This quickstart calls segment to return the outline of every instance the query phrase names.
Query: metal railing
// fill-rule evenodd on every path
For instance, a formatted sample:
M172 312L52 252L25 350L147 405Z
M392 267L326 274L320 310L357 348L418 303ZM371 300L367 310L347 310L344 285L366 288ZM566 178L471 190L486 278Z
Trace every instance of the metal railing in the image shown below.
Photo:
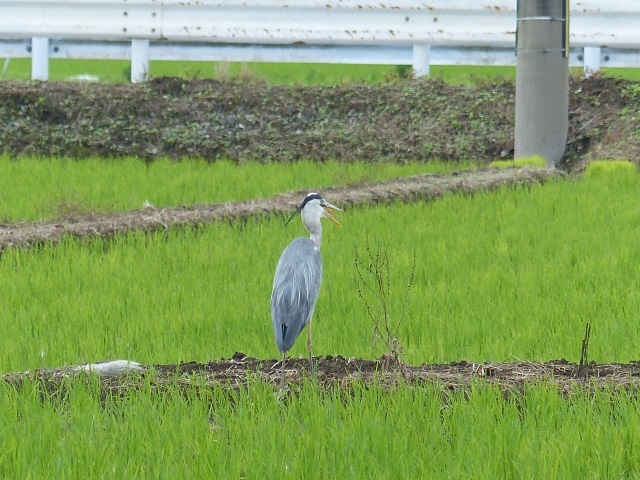
M132 59L131 81L145 80L151 59L280 62L382 64L412 65L417 75L428 75L430 65L515 65L515 40L516 22L515 1L433 0L429 3L406 0L375 2L368 0L197 0L0 0L0 58L32 57L32 78L47 79L49 58ZM637 0L574 0L571 4L570 31L570 65L597 71L601 66L622 67L640 67L640 5Z

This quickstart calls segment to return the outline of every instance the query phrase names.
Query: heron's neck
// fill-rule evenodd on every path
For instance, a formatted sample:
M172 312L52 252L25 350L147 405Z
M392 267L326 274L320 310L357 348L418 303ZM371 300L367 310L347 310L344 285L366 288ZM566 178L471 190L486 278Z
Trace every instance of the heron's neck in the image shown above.
M320 248L322 240L322 228L319 220L316 222L307 222L304 224L310 235L311 240L315 243L318 248Z
M316 211L315 213L305 209L301 212L301 216L303 224L309 233L311 239L316 245L319 249L322 241L322 228L320 219L320 215Z
M321 229L316 233L311 233L310 236L311 240L315 243L318 248L320 248L322 240L322 233Z

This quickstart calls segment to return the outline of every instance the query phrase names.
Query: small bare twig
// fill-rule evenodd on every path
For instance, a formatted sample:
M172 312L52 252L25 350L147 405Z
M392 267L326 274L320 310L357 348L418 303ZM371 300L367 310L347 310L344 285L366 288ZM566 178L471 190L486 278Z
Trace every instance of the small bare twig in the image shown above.
M401 358L402 354L402 347L399 337L400 326L408 308L410 292L415 278L415 268L416 264L415 253L408 281L405 290L405 297L400 311L397 316L392 316L391 298L392 294L390 266L387 249L378 244L376 251L372 251L367 234L365 241L365 258L360 256L356 247L355 252L355 270L359 296L363 302L368 316L373 324L373 332L374 338L380 338L387 349L386 357L395 360L402 370Z

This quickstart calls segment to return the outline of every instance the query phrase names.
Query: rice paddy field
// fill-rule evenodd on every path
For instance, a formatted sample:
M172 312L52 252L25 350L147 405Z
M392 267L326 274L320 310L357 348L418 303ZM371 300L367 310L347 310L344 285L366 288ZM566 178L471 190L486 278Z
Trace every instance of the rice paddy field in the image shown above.
M231 389L194 378L187 390L176 382L158 390L150 373L136 388L109 390L96 377L67 378L58 393L45 389L39 381L0 382L0 476L12 478L635 478L640 470L640 407L634 390L597 387L561 392L550 379L511 392L477 378L468 388L451 390L437 383L387 385L352 382L347 389L336 385L320 388L311 376L282 398L276 386L253 375L241 389ZM355 254L384 251L389 258L389 315L402 316L397 333L406 363L545 361L564 358L577 363L587 321L592 326L588 358L601 363L638 361L638 236L640 174L628 162L595 162L579 177L471 195L446 195L438 201L347 208L340 216L342 229L326 224L323 243L324 283L314 319L314 355L377 358L386 351L359 296ZM0 372L15 372L123 358L150 365L227 358L239 351L257 358L277 359L268 305L273 272L280 252L293 237L304 234L299 220L284 227L284 218L273 214L239 222L215 223L148 234L135 232L108 239L67 239L29 249L7 248L0 258ZM0 160L13 179L1 187L4 229L12 223L139 208L145 200L166 206L256 198L289 189L321 190L323 186L447 169L441 165L408 165L371 169L370 165L300 164L287 173L282 166L125 161L61 161L25 158ZM407 305L403 306L414 258L415 273ZM290 354L305 357L306 342L299 341Z
M139 209L147 202L157 207L165 207L266 198L282 192L311 188L319 189L340 184L345 185L379 181L422 173L441 173L472 166L471 162L453 164L440 162L422 163L345 163L334 161L319 163L310 160L292 163L240 163L227 161L211 162L194 159L181 161L161 160L148 163L135 158L113 159L92 158L80 160L24 157L17 161L5 155L0 155L0 202L3 206L0 219L6 221L28 221L53 219L60 217L98 212L111 213ZM26 198L26 202L15 202L14 198Z
M150 77L175 76L190 79L212 78L241 79L245 78L262 79L271 84L331 85L337 83L365 82L370 83L380 83L410 75L411 70L409 66L312 64L295 64L240 62L204 62L150 61ZM91 79L96 82L130 82L130 62L126 60L94 60L50 59L50 80L59 81ZM515 67L482 67L432 66L431 76L456 83L466 84L471 83L480 78L515 78ZM31 61L27 58L10 59L2 79L21 80L29 80L31 75Z
M305 234L299 219L286 226L280 213L103 237L63 239L27 247L5 247L0 254L0 419L0 477L17 479L158 478L416 478L479 479L564 478L640 478L640 404L637 399L640 334L637 324L640 253L638 249L640 173L630 161L591 162L583 174L481 192L438 195L435 199L343 207L340 229L327 222L323 239L324 282L313 321L314 354L318 360L336 358L349 365L389 353L359 293L358 259L388 258L385 308L372 293L368 298L374 316L388 315L405 364L433 371L448 364L486 373L465 377L461 387L435 380L411 381L398 373L391 383L381 360L378 371L313 378L302 369L301 379L282 391L264 371L277 369L279 356L273 337L269 307L272 278L279 255L292 238ZM331 187L356 187L398 177L476 168L473 162L439 163L294 162L290 163L92 158L83 160L0 156L0 231L109 215L153 206L163 208L264 199L287 191L324 191ZM176 75L186 78L260 78L274 84L382 83L408 75L404 67L370 67L152 62L151 76ZM615 383L588 375L564 390L552 373L512 388L491 379L493 365L518 365L517 375L553 360L555 365L573 365L582 360L627 368L628 376ZM51 61L51 80L68 80L76 75L95 74L101 82L128 82L128 62ZM53 368L124 358L150 366L147 371L109 379L84 374L53 377ZM431 75L456 84L473 84L491 78L514 78L514 68L433 67ZM232 365L245 354L267 366L263 370L247 371L241 381L217 381L212 368L184 375L180 365ZM2 79L28 80L29 60L11 59ZM300 338L291 352L293 365L307 357L306 342ZM609 71L604 74L637 80L637 70ZM518 169L510 160L494 166ZM585 326L591 327L585 354Z
M272 84L330 85L338 83L362 82L367 83L381 83L400 78L405 78L412 73L409 65L358 65L267 63L243 62L188 62L155 60L150 62L150 77L175 76L188 79L216 78L221 79L260 79ZM126 60L104 60L50 59L50 81L94 81L119 83L130 81L130 62ZM433 65L430 69L430 76L453 84L470 85L500 79L515 80L515 67L505 66L457 66ZM6 65L0 80L29 80L31 76L31 62L29 58L11 58ZM640 80L640 70L632 68L605 68L601 70L605 76L635 80ZM572 68L573 75L581 75L581 68Z

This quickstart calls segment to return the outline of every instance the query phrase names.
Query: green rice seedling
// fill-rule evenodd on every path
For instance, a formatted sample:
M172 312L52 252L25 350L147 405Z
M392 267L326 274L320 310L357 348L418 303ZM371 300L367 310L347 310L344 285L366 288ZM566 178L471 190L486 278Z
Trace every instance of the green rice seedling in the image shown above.
M550 182L544 186L475 195L472 200L467 197L449 196L434 204L364 209L344 222L352 239L341 233L334 241L338 244L324 250L325 259L363 241L365 236L351 232L368 231L369 237L390 244L389 256L399 272L392 284L400 290L410 265L410 252L416 251L417 263L409 318L401 332L406 358L410 363L448 361L460 359L497 360L568 358L578 359L584 324L592 321L591 358L600 361L629 360L635 358L634 312L639 308L635 285L637 253L634 249L638 211L635 207L638 175L622 182L614 172L610 177L574 183ZM351 309L339 310L337 291L326 289L331 318L353 318ZM353 328L349 334L346 330L339 334L340 338L360 338L363 345L370 337L370 329ZM317 321L316 333L320 339L323 325L332 321ZM317 318L322 318L325 304L321 302ZM346 275L335 283L346 286ZM338 289L339 295L345 295L350 290ZM325 275L333 275L328 267ZM343 275L342 269L332 273Z
M237 78L256 78L264 80L271 84L332 85L350 83L364 83L377 84L410 79L412 75L411 65L361 65L315 64L256 63L251 62L247 63L230 62L232 63L217 63L213 68L214 76ZM494 80L515 80L515 67L475 66L459 66L433 65L430 69L430 77L440 79L448 83L464 85L475 85ZM164 66L157 65L157 73L162 68L174 68L167 62ZM152 75L156 74L152 69Z
M527 386L523 395L513 395L505 399L501 391L478 383L466 403L453 400L444 412L448 443L452 456L462 455L465 459L484 458L484 462L463 460L453 464L449 474L455 478L554 478L607 477L614 471L616 476L625 477L636 468L640 459L624 442L637 436L638 404L624 393L596 391L593 396L584 391L576 392L574 396L565 399L553 386L544 384ZM623 426L617 418L621 413L629 419L629 424Z
M361 162L347 163L332 161L322 163L307 161L292 163L243 163L238 165L228 161L209 163L203 160L189 160L181 161L159 160L149 164L134 158L117 160L95 159L80 160L23 158L14 161L7 156L0 156L0 219L7 221L72 217L93 212L111 212L140 209L146 201L157 207L167 207L262 198L289 190L312 189L368 181L376 181L420 173L448 171L470 165L466 164L454 166L439 162L425 164L411 163L406 164Z
M406 77L410 66L277 63L236 62L169 61L151 60L149 70L150 78L169 76L190 79L217 78L221 79L236 78L264 79L272 84L333 85L348 82L383 83L392 80ZM50 81L70 81L83 79L86 74L102 82L126 83L130 81L130 61L123 60L50 59ZM431 65L430 76L453 84L474 85L493 80L515 80L515 67L503 66ZM29 80L31 75L31 60L27 58L12 58L2 80ZM633 68L603 68L601 72L602 76L634 80L640 79L640 70ZM583 72L578 68L571 68L572 72L577 76L582 76Z
M184 391L173 385L158 391L149 384L121 395L108 395L102 399L94 381L69 381L63 397L41 397L38 384L27 384L20 389L0 383L0 411L3 415L0 472L6 478L244 478L550 478L631 477L640 467L640 453L633 447L640 439L640 413L637 400L630 394L603 390L577 391L566 397L548 384L527 385L523 392L507 392L478 380L468 391L445 392L441 386L433 384L412 387L351 384L350 388L321 390L311 381L279 403L273 387L257 381L234 393L217 387L195 386Z
M395 79L407 78L401 67L389 65L342 65L338 64L274 63L244 62L217 62L209 65L206 76L222 79L257 79L265 81L272 85L334 85L354 83L380 84ZM154 75L176 68L169 62L162 64L156 63L152 72Z
M77 379L63 385L65 395L53 397L43 396L37 392L38 386L28 384L19 390L2 384L3 396L0 405L5 418L2 442L5 457L0 465L0 471L5 478L101 478L105 477L132 478L146 478L159 475L176 478L205 478L218 458L205 458L212 435L210 419L210 406L204 391L201 398L183 396L177 388L159 392L148 386L121 396L108 394L102 401L95 381Z
M622 181L629 181L633 182L637 177L638 171L636 164L625 160L611 160L607 161L596 161L590 162L587 166L584 174L585 178L590 179L601 177L606 177L610 180L613 177Z
M448 195L438 202L362 207L341 213L342 229L325 227L323 246L324 280L314 318L315 352L319 355L337 354L364 357L380 354L372 344L372 325L359 299L354 278L354 249L365 244L367 234L371 242L388 245L390 311L402 311L407 278L416 252L415 276L405 314L397 335L402 341L405 362L548 360L562 357L578 362L585 323L591 322L590 358L599 362L636 360L640 334L635 327L640 298L636 293L640 254L635 248L640 211L635 204L639 177L612 173L578 181L555 181L526 188L511 188L469 196ZM285 226L283 216L264 217L233 224L222 223L192 228L178 228L152 234L132 233L114 238L78 242L70 237L57 246L47 245L31 250L6 250L0 259L0 324L5 334L0 340L0 372L123 358L149 364L228 357L237 351L260 358L276 358L268 306L272 280L279 253L295 236L306 235L299 221ZM303 356L306 348L303 341L293 347L292 356Z
M521 158L513 160L496 160L489 163L489 167L501 168L522 167L533 167L546 168L546 162L544 158L538 155L533 155L535 156Z
M96 60L74 59L59 59L51 58L49 62L49 81L97 81L111 83L130 83L130 60ZM27 81L31 79L31 58L12 58L2 80L12 80Z
M602 68L602 75L606 77L619 78L634 81L640 81L640 69L634 68Z
M152 60L149 66L149 77L154 78L166 76L194 79L214 78L221 79L257 79L264 80L271 84L330 85L359 82L366 83L382 83L407 78L410 71L410 66L379 65L306 64L300 63L214 62L168 61ZM89 75L101 82L125 83L130 81L130 61L124 60L50 59L49 77L50 81L69 81L80 80ZM515 67L435 66L431 67L431 76L449 82L459 84L474 84L484 79L501 78L515 78ZM27 58L12 58L3 78L5 80L29 80L31 75L31 60Z

